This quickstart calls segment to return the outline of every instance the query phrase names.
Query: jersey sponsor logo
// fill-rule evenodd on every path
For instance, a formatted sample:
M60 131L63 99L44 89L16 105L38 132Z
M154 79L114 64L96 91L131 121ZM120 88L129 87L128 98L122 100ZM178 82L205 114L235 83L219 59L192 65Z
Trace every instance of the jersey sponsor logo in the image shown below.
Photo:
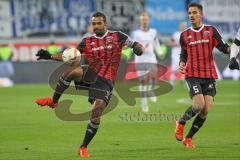
M201 43L209 43L209 42L208 38L207 40L203 39L204 40L199 40L190 42L189 45L193 45Z
M104 46L101 46L93 48L92 47L92 51L96 51L106 49L112 49L113 47L113 45L108 45Z

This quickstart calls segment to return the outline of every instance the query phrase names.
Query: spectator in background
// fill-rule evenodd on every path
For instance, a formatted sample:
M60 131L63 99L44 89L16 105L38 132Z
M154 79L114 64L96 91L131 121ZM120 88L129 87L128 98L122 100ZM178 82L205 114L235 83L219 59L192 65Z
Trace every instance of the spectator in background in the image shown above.
M231 47L231 52L230 57L229 68L232 70L239 70L239 63L237 62L237 58L236 60L238 53L239 55L240 45L240 28L239 26L238 31L235 38L233 43Z
M160 47L159 41L156 29L152 28L149 28L149 16L147 12L142 12L139 17L140 23L140 28L134 31L132 35L134 40L139 42L144 46L144 50L142 56L140 57L135 56L135 59L136 69L139 79L140 82L139 89L141 97L141 103L142 111L144 112L148 112L149 110L147 97L149 97L152 102L156 102L158 100L157 99L154 92L152 91L154 90L157 79L158 65L157 67L158 62L155 53L155 51L157 55L162 55L162 51Z
M51 54L56 54L60 52L60 50L57 45L56 45L54 41L51 41L50 44L47 49L50 54L53 55Z
M179 57L180 52L181 54L181 49L179 41L181 32L183 32L186 28L186 22L181 22L179 25L179 30L177 31L172 35L171 40L168 45L171 47L171 73L170 82L173 86L175 82L176 78L176 74L178 73L178 65L180 60Z
M11 59L13 55L11 49L8 45L9 44L4 44L0 46L0 88L1 86L5 87L9 87L14 85L13 78L14 74L14 70L13 66L11 62Z
M234 79L232 80L238 81L240 78L240 73L238 69L237 69L239 66L237 58L236 58L239 52L240 48L240 27L238 31L238 32L234 41L232 40L234 39L228 39L228 42L227 43L231 46L230 59L230 65L229 65L224 68L222 73L224 77Z

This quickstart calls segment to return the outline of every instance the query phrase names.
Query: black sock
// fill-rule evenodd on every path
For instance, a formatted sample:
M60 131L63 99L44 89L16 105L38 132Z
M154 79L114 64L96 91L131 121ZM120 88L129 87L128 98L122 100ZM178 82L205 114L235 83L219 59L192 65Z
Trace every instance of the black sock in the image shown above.
M62 94L69 86L70 85L70 81L64 80L63 77L60 77L56 87L55 90L53 97L53 102L56 103L58 102Z
M89 122L87 126L87 128L84 139L82 143L81 147L87 147L87 146L93 138L97 132L97 131L99 127L99 123Z
M202 126L206 119L205 117L204 119L202 118L198 115L197 116L193 122L192 126L189 132L186 137L188 138L192 138L195 133L198 132L198 131Z
M183 116L179 119L179 123L185 125L186 121L190 120L190 119L196 115L196 114L193 110L191 105L185 112Z

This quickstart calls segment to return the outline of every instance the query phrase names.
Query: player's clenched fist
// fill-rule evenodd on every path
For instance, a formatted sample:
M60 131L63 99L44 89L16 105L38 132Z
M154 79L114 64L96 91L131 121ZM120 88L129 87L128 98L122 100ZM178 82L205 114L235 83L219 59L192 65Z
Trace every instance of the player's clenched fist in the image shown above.
M179 69L180 73L184 74L186 69L186 67L185 62L180 62L179 65Z

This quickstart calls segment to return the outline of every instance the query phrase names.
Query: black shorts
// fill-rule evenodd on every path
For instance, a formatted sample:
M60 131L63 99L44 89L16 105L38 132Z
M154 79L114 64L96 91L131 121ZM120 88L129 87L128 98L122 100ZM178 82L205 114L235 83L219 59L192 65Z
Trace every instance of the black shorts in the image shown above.
M186 78L186 81L188 85L189 89L189 94L191 98L195 95L199 94L208 95L212 96L213 98L216 94L215 81L215 79L211 78Z
M112 81L106 79L98 76L90 76L91 73L86 73L89 71L84 68L83 67L84 73L84 75L87 77L95 77L89 81L84 81L86 80L83 76L83 80L79 82L75 81L76 90L77 89L81 89L88 90L89 92L89 96L88 100L92 105L96 99L101 99L105 101L108 104L110 100L112 95L113 85Z

